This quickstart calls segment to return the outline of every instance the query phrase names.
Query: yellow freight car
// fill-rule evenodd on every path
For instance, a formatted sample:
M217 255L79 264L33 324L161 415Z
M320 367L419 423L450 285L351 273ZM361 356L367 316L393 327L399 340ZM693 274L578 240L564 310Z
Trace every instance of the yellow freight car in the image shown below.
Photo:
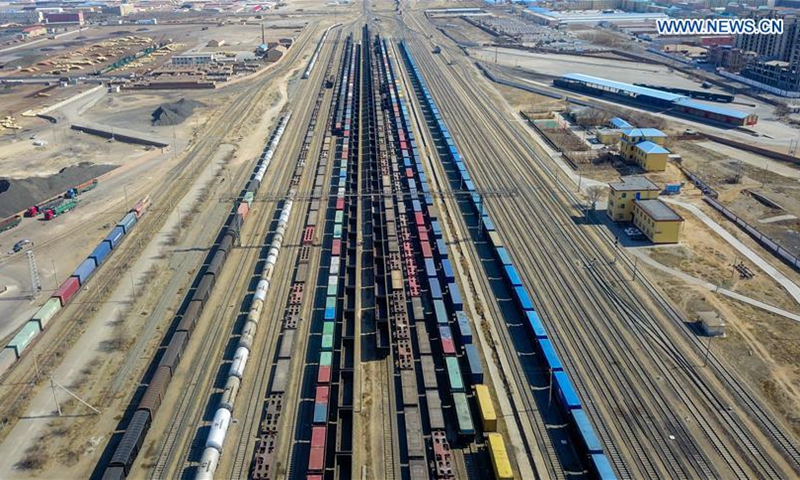
M497 428L497 418L494 406L492 402L489 389L486 385L480 384L475 384L475 391L478 403L480 414L482 420L483 430L486 432L494 432Z
M513 472L506 449L502 435L495 433L488 433L488 445L495 478L499 480L513 479L514 477Z

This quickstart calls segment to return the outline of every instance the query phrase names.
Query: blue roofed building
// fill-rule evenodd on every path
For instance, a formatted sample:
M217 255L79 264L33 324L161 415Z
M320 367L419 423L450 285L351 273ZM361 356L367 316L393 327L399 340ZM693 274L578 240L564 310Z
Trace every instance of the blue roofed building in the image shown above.
M667 162L670 151L663 147L667 135L659 130L654 128L631 128L621 130L620 147L620 152L625 159L636 163L642 167L645 171L665 171Z
M676 116L686 117L711 123L738 127L756 125L758 118L756 114L733 109L694 100L687 96L588 75L573 73L556 78L552 83L557 87L580 92L622 103L628 103Z

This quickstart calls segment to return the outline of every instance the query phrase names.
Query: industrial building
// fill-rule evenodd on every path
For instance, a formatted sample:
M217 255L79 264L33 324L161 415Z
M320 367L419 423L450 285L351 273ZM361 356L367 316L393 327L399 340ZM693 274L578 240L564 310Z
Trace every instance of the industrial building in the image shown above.
M172 57L172 64L176 66L189 66L206 65L215 61L215 53L191 53L189 54L176 55Z
M670 153L663 145L666 135L658 129L650 128L631 128L621 130L620 145L620 151L623 157L627 160L636 163L646 171L665 171L667 160Z
M625 103L631 103L644 108L655 109L662 113L667 113L678 116L687 117L712 123L738 127L756 125L758 118L757 114L743 112L736 110L703 103L682 95L583 74L567 74L554 80L553 84L557 87L580 92Z
M593 25L600 23L618 24L639 23L644 21L651 22L657 19L667 18L666 14L658 12L630 12L617 11L609 12L597 10L565 11L556 11L541 7L530 7L522 11L522 16L538 24L553 27L576 24ZM638 2L632 1L642 6L635 9L642 10L651 2Z
M654 183L644 176L627 176L621 177L619 182L609 183L609 191L607 205L607 214L614 222L630 222L633 218L633 205L635 201L657 199L661 189Z
M45 15L45 22L49 25L84 25L85 22L83 12L78 12L74 13L50 13Z
M648 200L634 200L633 205L633 223L651 242L657 244L678 243L683 227L684 219L665 203L657 199L650 199Z

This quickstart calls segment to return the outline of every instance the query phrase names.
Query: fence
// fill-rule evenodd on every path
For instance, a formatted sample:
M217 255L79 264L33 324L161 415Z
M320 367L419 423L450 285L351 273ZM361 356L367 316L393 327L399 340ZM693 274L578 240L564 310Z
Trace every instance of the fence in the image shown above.
M726 208L715 199L705 196L704 200L747 233L766 248L783 261L800 272L800 259L796 256L789 252L779 244L742 219Z

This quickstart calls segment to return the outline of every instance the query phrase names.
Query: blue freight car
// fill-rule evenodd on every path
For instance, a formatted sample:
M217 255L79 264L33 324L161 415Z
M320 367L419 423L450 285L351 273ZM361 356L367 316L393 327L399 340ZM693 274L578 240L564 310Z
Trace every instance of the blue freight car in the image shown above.
M129 233L137 221L137 216L132 212L130 212L123 217L123 219L116 225L123 227L126 234Z
M459 335L461 339L461 343L466 345L472 343L472 334L471 329L467 315L462 311L456 312L456 318Z
M89 256L89 258L93 258L98 266L103 262L111 251L111 247L108 242L102 241L93 251Z
M463 309L463 302L459 287L454 282L448 284L448 288L450 299L453 309L459 311Z
M446 259L448 256L448 252L447 248L446 243L443 239L437 239L436 242L437 251L442 259Z
M84 286L88 279L94 272L97 266L94 259L90 257L85 259L73 273L71 276L77 278L80 286Z
M442 300L434 300L434 310L436 319L438 324L442 325L446 325L449 323L449 319L445 305Z
M109 244L112 249L116 247L121 240L125 233L124 228L117 226L112 230L104 240L104 241L109 243Z
M432 258L428 258L426 259L425 260L425 268L426 276L429 278L435 278L437 277L437 273L436 269L435 262Z
M514 294L520 307L523 311L527 311L534 310L532 302L525 288L521 286L516 286L518 287L514 287Z
M594 472L597 478L601 480L616 480L617 478L612 468L612 467L605 454L591 454L591 461Z
M557 354L550 340L548 339L540 339L539 346L541 350L545 360L546 366L552 371L560 371L564 369Z
M511 286L514 287L522 286L521 281L516 269L513 265L505 265L504 268L505 275Z
M442 271L445 279L448 283L454 281L455 279L453 268L451 263L449 259L445 259L441 261Z
M566 372L562 371L554 372L554 377L555 385L558 390L559 397L565 409L571 410L582 408L580 400Z
M583 444L583 446L589 454L603 453L603 446L596 434L586 413L583 409L572 410L572 414L577 433Z
M499 261L505 266L506 265L512 265L512 262L510 257L505 247L500 247L496 249L496 250Z
M547 334L545 329L536 311L526 311L526 315L528 323L529 324L533 334L536 339L547 339Z
M468 344L464 347L470 374L470 382L473 384L479 384L483 383L483 378L484 376L481 361L476 347L472 344Z
M431 295L434 300L438 300L442 299L442 290L439 281L435 278L430 278L429 280Z

